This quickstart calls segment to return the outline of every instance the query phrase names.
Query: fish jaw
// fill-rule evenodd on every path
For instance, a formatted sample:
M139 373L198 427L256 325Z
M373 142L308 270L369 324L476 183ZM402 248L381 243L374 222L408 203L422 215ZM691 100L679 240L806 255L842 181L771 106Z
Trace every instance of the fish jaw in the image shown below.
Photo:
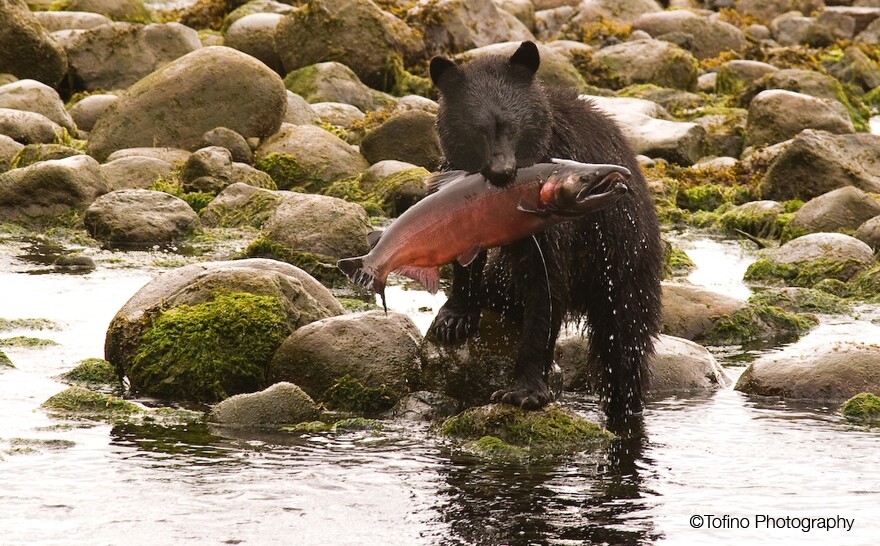
M628 169L614 165L591 165L581 164L581 168L548 178L542 185L539 196L541 207L530 212L547 216L577 217L610 206L628 192L628 187L625 182L632 175Z

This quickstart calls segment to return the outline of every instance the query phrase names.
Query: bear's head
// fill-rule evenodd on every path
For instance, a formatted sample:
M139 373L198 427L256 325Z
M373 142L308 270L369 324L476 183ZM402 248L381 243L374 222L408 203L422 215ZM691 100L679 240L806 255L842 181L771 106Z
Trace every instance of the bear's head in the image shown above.
M444 57L434 57L430 64L430 76L441 93L437 127L446 163L452 168L481 173L494 184L503 185L514 179L517 169L545 160L551 133L552 118L548 101L541 82L535 75L541 62L536 44L526 41L510 57L495 55L479 58L461 66Z

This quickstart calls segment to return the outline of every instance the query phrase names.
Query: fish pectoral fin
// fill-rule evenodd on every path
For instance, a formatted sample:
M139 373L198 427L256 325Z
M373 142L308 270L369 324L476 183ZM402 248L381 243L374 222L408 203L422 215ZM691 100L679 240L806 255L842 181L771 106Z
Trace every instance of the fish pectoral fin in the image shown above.
M551 211L544 209L537 209L531 208L526 206L521 203L517 204L517 210L528 213L537 215L541 217L546 217L551 215Z
M434 294L439 290L439 280L440 282L439 268L435 267L425 267L405 266L396 270L396 272L420 283L429 293Z
M375 230L367 234L366 240L371 249L374 248L379 241L384 231L385 230Z
M468 266L477 257L481 250L482 250L480 246L476 246L471 249L463 253L457 257L457 260L460 265L464 267Z
M430 195L442 189L450 184L462 179L468 175L467 171L459 170L453 170L433 174L428 177L425 182L426 186L426 195Z

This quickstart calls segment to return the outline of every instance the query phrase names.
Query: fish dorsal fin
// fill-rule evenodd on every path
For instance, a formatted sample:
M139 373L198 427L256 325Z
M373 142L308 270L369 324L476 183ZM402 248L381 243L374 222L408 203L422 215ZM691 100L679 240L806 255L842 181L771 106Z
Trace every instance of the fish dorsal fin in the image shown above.
M442 172L430 175L426 180L427 196L435 193L448 185L466 177L468 173L462 170L454 170L450 171Z
M458 263L462 266L468 266L477 256L481 250L480 246L475 246L457 257Z
M371 249L374 248L379 241L384 231L385 230L375 230L366 235L366 240Z
M405 266L396 270L396 272L420 283L429 293L434 294L439 290L439 269L436 267L423 267Z

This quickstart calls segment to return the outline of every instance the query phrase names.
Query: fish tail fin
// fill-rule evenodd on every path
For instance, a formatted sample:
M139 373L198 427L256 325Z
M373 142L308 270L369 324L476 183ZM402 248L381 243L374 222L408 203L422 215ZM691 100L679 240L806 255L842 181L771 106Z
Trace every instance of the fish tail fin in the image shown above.
M377 278L364 264L363 257L358 257L339 260L337 264L338 269L344 273L351 282L358 284L369 290L373 291L380 295L386 313L387 315L387 306L384 293L385 287L384 281Z

